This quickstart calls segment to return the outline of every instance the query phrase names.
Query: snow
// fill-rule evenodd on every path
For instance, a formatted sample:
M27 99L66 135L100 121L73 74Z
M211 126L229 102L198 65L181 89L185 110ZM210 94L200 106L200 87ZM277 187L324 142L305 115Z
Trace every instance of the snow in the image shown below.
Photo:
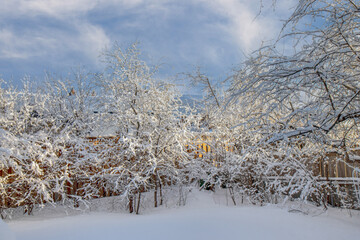
M0 219L0 240L15 240L15 235L10 229L6 223L1 220L1 217Z
M223 239L274 239L278 240L285 239L330 239L357 239L360 234L360 212L353 211L351 217L348 211L337 209L331 209L325 212L318 208L303 208L303 212L298 211L288 212L289 207L267 206L263 207L248 205L226 206L224 198L216 194L205 192L189 195L186 207L170 208L163 207L146 211L140 215L132 215L124 213L94 212L74 216L52 217L41 217L31 216L9 221L8 224L19 240L43 240L47 239L58 240L76 240L121 239L155 239L159 240L196 239L216 240ZM0 237L1 240L10 239L8 238ZM3 228L4 222L0 227Z

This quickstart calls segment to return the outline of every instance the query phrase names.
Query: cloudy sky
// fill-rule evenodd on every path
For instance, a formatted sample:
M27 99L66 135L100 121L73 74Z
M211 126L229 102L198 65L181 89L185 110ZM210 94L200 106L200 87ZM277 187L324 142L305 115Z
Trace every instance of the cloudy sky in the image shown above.
M276 8L271 7L274 0L86 0L0 0L0 76L7 81L17 81L26 75L30 75L34 81L44 76L45 71L60 74L67 74L73 67L85 66L88 70L99 71L103 68L99 55L107 47L111 47L115 41L120 45L127 46L133 42L138 41L146 59L153 63L162 64L160 75L164 78L178 73L192 71L196 65L202 67L203 71L215 79L223 78L244 59L244 56L260 46L262 42L276 38L282 24L281 20L289 16L296 0L277 0Z

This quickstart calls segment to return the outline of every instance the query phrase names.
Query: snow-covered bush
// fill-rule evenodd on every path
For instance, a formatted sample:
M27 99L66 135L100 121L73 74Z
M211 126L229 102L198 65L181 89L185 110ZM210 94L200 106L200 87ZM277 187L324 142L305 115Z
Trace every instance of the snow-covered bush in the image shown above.
M155 79L156 68L149 67L142 59L136 43L124 50L116 46L104 53L104 59L108 67L106 72L99 77L99 81L103 90L101 102L104 107L104 111L107 116L105 120L110 128L114 129L114 133L118 138L116 147L107 149L107 156L99 161L106 161L111 158L111 165L104 171L110 175L115 174L119 176L115 182L115 189L125 197L129 199L129 210L139 212L140 201L142 192L151 190L155 192L154 197L155 207L162 202L161 187L175 181L177 177L176 170L178 164L186 158L185 144L190 135L188 131L192 115L182 103L174 88L171 84ZM138 202L133 201L136 196ZM157 199L159 194L160 200Z

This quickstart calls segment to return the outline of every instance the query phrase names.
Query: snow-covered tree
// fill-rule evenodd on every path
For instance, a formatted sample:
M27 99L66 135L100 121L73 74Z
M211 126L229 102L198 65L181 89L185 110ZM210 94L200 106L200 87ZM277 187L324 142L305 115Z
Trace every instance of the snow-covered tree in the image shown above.
M359 7L352 0L336 1L300 1L293 15L287 22L285 27L291 27L291 32L284 32L282 41L289 38L297 38L301 44L295 53L287 55L279 52L277 47L271 46L262 48L252 56L233 78L231 91L233 95L232 100L241 102L243 108L252 109L246 114L258 125L269 125L277 127L268 129L269 141L273 141L314 133L320 137L326 135L332 138L341 140L346 144L346 135L337 134L339 128L348 133L357 125L359 117L359 98L360 88L358 79L359 71L359 46L358 41L359 35Z
M2 206L19 206L24 205L27 207L26 211L30 213L34 203L41 203L52 200L50 183L53 179L53 173L51 170L56 154L52 145L49 143L47 133L48 127L46 103L49 100L48 95L37 92L32 92L29 85L25 85L23 91L18 91L11 87L1 90L2 94L2 102L0 120L0 128L1 134L0 149L1 147L0 161L2 173Z
M109 126L114 132L118 138L116 147L109 149L108 154L103 160L108 162L109 168L105 169L107 174L118 174L115 186L129 201L129 210L139 212L141 193L150 190L154 190L154 203L156 207L163 199L157 200L157 194L161 194L161 187L176 180L176 169L186 156L185 142L189 137L188 128L191 117L187 112L186 106L183 106L180 99L172 85L155 79L156 68L149 67L142 59L136 43L124 50L115 45L112 50L104 52L104 59L107 63L108 69L99 79L104 90L102 102ZM135 197L138 198L135 204Z
M260 49L253 54L238 71L232 80L230 105L234 104L242 109L242 119L246 120L241 123L245 130L261 136L257 142L258 146L266 145L270 149L275 146L282 147L287 146L289 152L298 151L305 152L306 158L292 157L292 164L298 162L308 168L316 163L316 158L311 156L325 155L328 148L335 148L338 153L343 155L345 161L349 161L350 147L358 146L359 140L360 98L359 71L360 50L359 41L359 5L356 1L348 0L331 1L325 0L315 0L313 1L299 1L294 13L286 22L278 44L267 46ZM295 40L296 44L293 51L280 49L282 43L288 43ZM311 144L324 147L302 148ZM297 174L303 168L299 165L295 169ZM304 163L310 157L311 164Z
M48 88L34 88L26 81L22 90L18 90L10 86L1 89L1 106L0 123L1 137L0 146L1 150L0 159L1 180L2 202L2 207L26 206L25 210L30 214L34 204L57 201L61 199L66 200L68 196L68 188L74 189L73 179L83 175L88 166L85 160L89 158L89 154L83 152L90 147L85 137L95 122L92 114L89 114L89 101L83 97L79 86L72 86L74 82L67 84L63 81L48 80L47 84Z
M80 199L92 197L97 194L89 182L82 181L80 179L89 177L92 173L91 169L96 165L97 154L93 151L94 145L90 143L87 138L91 133L99 122L99 116L94 113L98 102L92 77L94 76L81 69L76 71L71 75L66 78L62 78L50 75L47 75L45 88L42 90L49 95L49 101L46 102L46 108L48 112L47 120L50 128L47 134L48 138L56 150L58 157L56 163L56 179L53 187L62 200L73 198L75 202L75 207ZM81 187L79 182L82 182Z

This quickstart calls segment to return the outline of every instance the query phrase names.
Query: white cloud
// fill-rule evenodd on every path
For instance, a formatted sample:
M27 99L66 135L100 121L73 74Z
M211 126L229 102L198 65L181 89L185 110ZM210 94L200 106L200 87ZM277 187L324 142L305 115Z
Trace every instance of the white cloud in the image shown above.
M73 51L80 52L90 59L90 61L97 62L97 57L102 49L111 44L112 41L102 26L92 24L86 15L90 10L109 9L113 10L117 9L121 12L134 11L140 16L153 15L160 11L165 12L168 10L164 4L169 1L159 0L150 1L140 0L37 0L14 0L10 1L5 1L0 9L0 20L7 21L16 21L19 19L35 19L42 16L48 19L54 19L63 27L57 28L53 28L47 25L46 21L38 26L28 26L15 29L7 26L0 30L0 48L1 58L22 58L24 59L56 51L67 52ZM142 23L135 20L132 24L140 29Z
M19 59L45 59L44 66L51 64L59 64L64 65L83 64L83 62L76 59L71 59L71 57L78 56L89 64L99 64L98 57L100 52L106 45L110 45L110 40L101 28L90 24L86 23L77 23L76 34L67 32L60 29L47 29L40 31L27 31L19 33L15 33L7 29L0 30L0 59L10 59L14 60Z
M29 46L29 42L16 36L13 32L7 29L0 29L0 47L0 58L21 59L25 59L29 57L29 52L25 49Z
M76 40L77 41L72 43L74 49L81 49L84 53L85 54L92 59L97 60L97 58L99 54L103 49L111 44L111 41L104 31L101 27L89 24L86 22L83 23L81 23L77 24L77 28L79 33L79 35ZM63 39L66 41L67 38Z
M11 0L6 2L2 7L0 11L2 16L27 16L46 15L59 18L65 18L71 15L89 11L96 6L96 1L86 0L25 0Z
M188 1L168 0L10 0L0 0L1 4L0 11L0 21L4 23L2 30L0 24L0 59L29 59L33 57L48 57L57 58L57 54L63 60L68 61L65 55L72 56L77 55L81 59L86 59L86 64L96 64L98 60L98 55L105 46L109 46L115 40L131 41L135 39L145 42L148 47L147 51L161 57L173 57L168 62L185 62L189 64L195 64L199 61L204 64L220 65L225 61L233 61L236 55L241 55L241 51L248 52L260 46L261 41L276 37L281 25L270 11L260 16L256 17L259 11L260 0L199 0ZM108 18L119 22L119 26L112 25L118 30L109 29L104 25L108 19L104 16L104 22L96 21L89 13L101 13L105 15L109 13L114 15ZM286 11L294 0L277 0L278 13ZM16 21L34 20L44 18L45 22L34 21L37 25L17 25ZM187 13L188 9L196 11L197 18ZM130 15L130 18L120 22L118 16L125 17ZM182 19L186 19L184 24L195 24L192 26L183 26ZM176 26L167 25L175 22ZM50 20L51 24L47 24L46 20ZM127 37L127 33L135 35ZM209 16L209 23L205 18ZM165 30L171 33L160 32ZM182 37L182 30L185 37ZM267 0L263 2L273 2ZM218 18L222 20L217 22Z
M294 0L281 0L276 2L275 8L272 8L270 1L267 2L268 5L261 7L261 1L245 0L241 1L237 0L215 0L213 1L203 1L210 9L228 20L228 22L219 24L219 28L223 30L228 36L233 38L241 50L248 52L252 51L259 47L262 41L267 41L276 38L282 25L279 19L276 15L286 16L289 12L289 8L294 5ZM269 14L272 10L276 10Z
M109 6L117 8L125 9L129 9L137 7L141 5L145 5L150 8L156 8L160 7L165 3L169 1L165 0L154 0L150 1L142 0L4 0L1 3L0 14L0 18L17 15L18 16L30 16L45 15L58 18L63 19L76 15L86 13L91 10L97 8L103 8Z
M25 59L36 56L45 56L51 54L55 55L59 51L59 55L67 53L71 54L72 52L81 53L92 62L96 62L100 51L111 42L102 27L94 25L81 16L95 7L98 2L89 0L64 0L60 1L56 0L15 0L13 1L7 1L1 9L0 14L4 20L2 21L7 21L6 17L15 18L31 19L37 16L45 16L50 19L53 18L67 28L53 28L45 23L35 26L27 26L20 29L18 25L12 28L7 26L0 30L0 58L7 58L11 59L18 58Z
M74 51L81 52L93 61L97 61L97 57L102 49L111 44L112 41L102 26L92 24L85 16L90 11L96 9L104 9L109 8L114 9L118 9L122 11L132 9L143 13L152 14L157 11L166 11L164 4L168 0L156 0L152 1L140 0L12 0L1 3L0 12L0 20L5 21L23 19L34 19L39 16L43 16L49 19L55 19L68 29L53 29L45 23L38 26L29 27L15 30L7 26L0 30L0 48L1 58L21 58L25 59L30 57L39 55L47 51Z

